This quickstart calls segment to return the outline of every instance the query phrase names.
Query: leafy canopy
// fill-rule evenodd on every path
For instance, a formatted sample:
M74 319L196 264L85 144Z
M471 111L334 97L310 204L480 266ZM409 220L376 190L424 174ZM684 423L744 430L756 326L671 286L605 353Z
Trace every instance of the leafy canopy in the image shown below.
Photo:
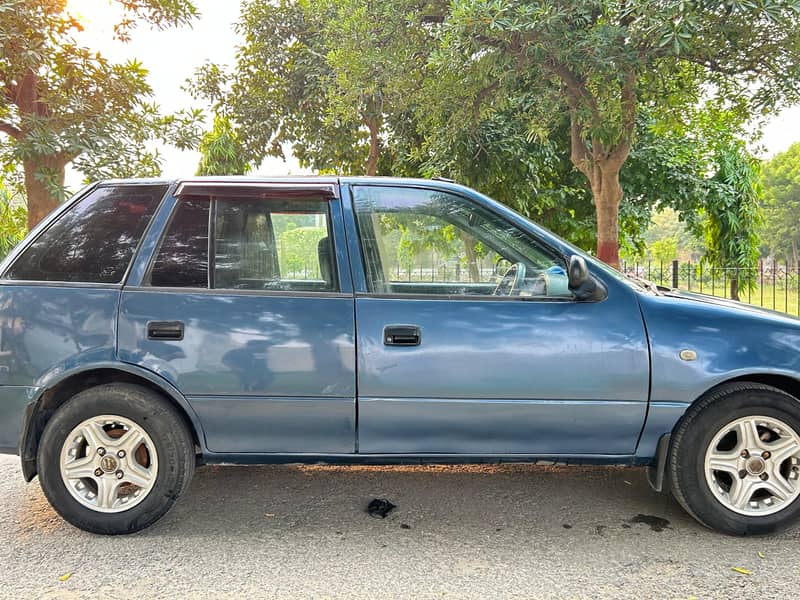
M800 245L800 176L800 142L794 144L786 151L777 155L763 165L763 180L765 215L763 236L773 254L791 259L797 267L800 256L798 249Z
M80 45L73 36L83 25L68 13L66 0L0 0L0 134L0 162L19 175L13 183L27 192L29 208L37 220L63 198L64 165L71 163L89 179L153 175L160 171L160 159L149 143L154 140L189 148L196 144L198 111L181 111L173 115L162 115L157 105L148 100L151 90L146 80L146 71L136 59L121 63L111 62L100 53ZM126 40L139 20L160 28L187 24L198 14L190 0L119 0L126 16L116 29L117 36Z

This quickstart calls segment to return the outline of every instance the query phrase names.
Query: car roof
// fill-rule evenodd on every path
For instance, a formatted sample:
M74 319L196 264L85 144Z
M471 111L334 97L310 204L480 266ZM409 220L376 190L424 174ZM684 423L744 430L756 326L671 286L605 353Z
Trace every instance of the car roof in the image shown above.
M253 176L196 176L173 178L137 178L109 179L98 181L96 185L111 185L138 184L145 185L183 183L254 183L312 183L319 184L364 183L373 182L386 183L421 184L442 183L455 184L453 180L442 178L414 178L383 176L339 176L321 175L281 176L255 175Z

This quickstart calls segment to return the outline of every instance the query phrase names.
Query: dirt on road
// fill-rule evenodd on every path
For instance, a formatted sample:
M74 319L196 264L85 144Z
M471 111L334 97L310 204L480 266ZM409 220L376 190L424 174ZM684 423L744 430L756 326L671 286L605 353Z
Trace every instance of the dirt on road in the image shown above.
M707 530L689 518L669 496L652 493L641 470L615 468L543 467L519 465L438 467L205 467L198 469L189 491L166 517L149 529L127 537L101 537L82 532L64 523L48 505L37 482L24 484L16 456L0 456L0 598L147 598L151 597L310 598L800 598L800 530L764 538L732 538ZM365 509L374 498L384 498L397 506L383 519L370 517Z

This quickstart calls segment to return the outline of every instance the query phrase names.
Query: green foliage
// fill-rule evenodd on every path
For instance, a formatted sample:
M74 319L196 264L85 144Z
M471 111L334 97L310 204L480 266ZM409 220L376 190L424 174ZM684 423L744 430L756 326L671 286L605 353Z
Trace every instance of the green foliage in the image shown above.
M322 172L365 173L401 175L448 176L485 192L587 249L598 242L597 205L618 203L620 239L630 254L644 255L643 240L653 212L673 207L690 228L710 196L715 150L720 142L742 135L742 124L759 111L798 99L800 52L798 0L726 3L581 0L460 0L440 1L287 0L245 0L238 29L244 41L232 70L205 64L192 83L192 92L210 101L217 113L229 119L241 142L243 159L256 165L265 156L283 156L290 146L302 165ZM605 186L592 179L602 170L611 174ZM613 188L617 179L625 192L622 203ZM616 229L616 222L603 224L604 236ZM591 190L614 191L601 197Z
M280 270L283 278L290 278L293 273L300 273L307 274L311 278L321 278L318 255L318 241L327 235L327 229L323 227L297 227L281 232L278 237L279 243L278 250Z
M755 287L755 269L759 256L760 239L757 231L761 223L760 202L760 163L750 155L742 142L733 140L716 148L715 159L717 170L710 182L709 196L704 207L704 219L701 223L706 249L704 260L716 266L741 269L737 278L739 287L750 288ZM732 296L736 296L732 287Z
M355 0L312 0L265 2L261 0L243 1L241 18L236 28L245 40L238 53L236 67L229 73L217 65L208 64L199 69L189 88L195 95L209 100L217 113L227 115L238 128L247 160L257 164L266 156L283 157L289 143L302 166L325 172L352 174L383 170L378 160L391 161L390 153L380 152L389 145L393 129L391 122L399 123L414 80L425 63L425 56L418 53L417 39L424 34L416 9L425 3L412 1L367 3Z
M146 81L146 71L137 60L114 64L98 52L78 45L72 33L81 30L81 24L68 13L66 0L0 0L0 134L0 158L5 168L24 169L24 181L32 224L64 197L63 184L65 165L71 163L89 179L154 175L160 172L160 156L147 146L153 139L183 148L193 147L197 143L199 111L180 111L173 115L163 115L156 104L146 101L152 92ZM161 28L188 23L197 13L190 0L118 0L124 10L124 20L116 26L116 36L128 40L132 28L141 20Z
M573 0L452 0L444 20L440 42L431 64L437 76L425 81L427 121L426 135L433 138L468 127L494 114L510 111L528 123L528 132L534 137L561 127L566 115L570 121L569 154L572 163L586 178L603 223L597 222L605 247L617 240L616 210L623 217L632 195L626 186L624 196L617 183L623 165L636 154L642 113L657 116L669 130L683 129L682 137L692 137L690 122L685 120L701 96L718 98L722 106L749 114L798 99L800 63L799 3L795 0L766 0L762 2L680 2ZM697 170L691 168L686 183L695 187ZM669 152L679 158L680 145L671 147Z
M670 262L677 257L678 247L678 240L676 236L670 236L656 240L649 248L652 259L659 263L665 264Z
M196 174L201 176L210 175L242 175L248 172L252 166L244 157L245 153L240 139L229 118L215 114L212 130L204 134L200 142L199 149L202 156Z
M23 238L27 231L27 212L24 205L21 201L14 202L14 198L11 192L0 183L0 259L4 258Z
M763 165L764 213L763 237L771 253L789 260L797 265L799 260L798 249L800 242L800 183L800 142L793 144L787 151L777 155Z

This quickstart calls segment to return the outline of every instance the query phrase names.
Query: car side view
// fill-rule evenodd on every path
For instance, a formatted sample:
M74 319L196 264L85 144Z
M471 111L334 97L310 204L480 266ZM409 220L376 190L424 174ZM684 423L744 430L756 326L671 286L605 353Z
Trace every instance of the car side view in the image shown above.
M647 466L653 488L668 491L699 523L729 534L765 534L793 525L800 515L800 321L784 315L702 295L681 292L630 279L480 193L445 180L311 177L274 179L212 178L106 181L89 186L39 224L0 266L0 452L19 454L26 481L37 477L54 510L75 526L99 534L126 534L149 526L165 514L188 485L198 464L538 462Z

